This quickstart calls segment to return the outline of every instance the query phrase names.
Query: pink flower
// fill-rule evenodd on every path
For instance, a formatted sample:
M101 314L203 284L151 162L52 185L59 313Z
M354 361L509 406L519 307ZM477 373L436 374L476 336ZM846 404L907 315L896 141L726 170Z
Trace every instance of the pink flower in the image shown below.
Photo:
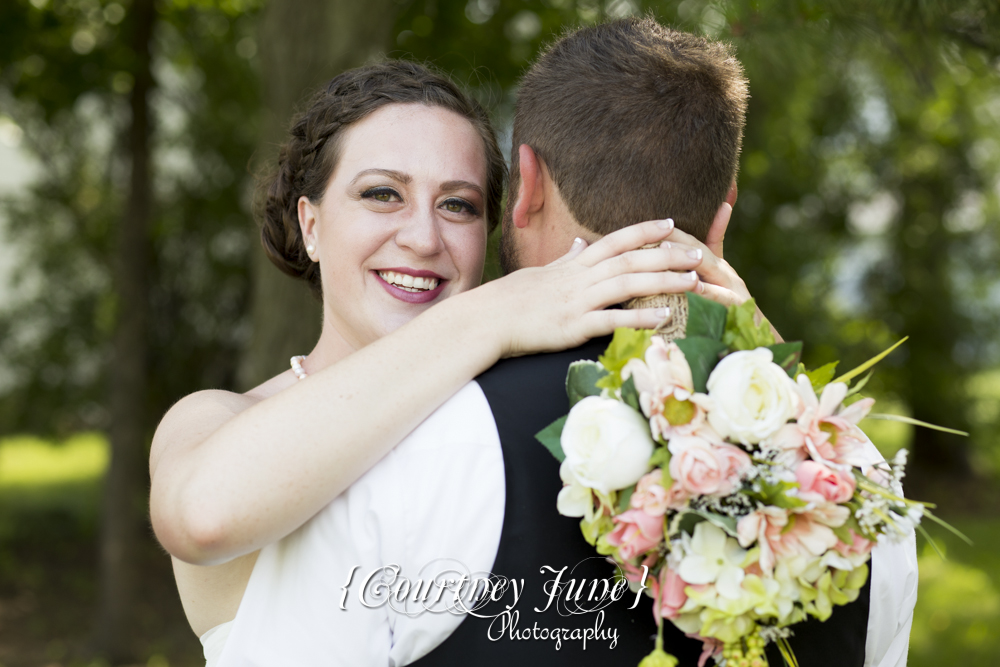
M706 415L707 395L695 394L691 372L683 353L675 343L666 343L656 336L646 351L644 360L634 359L629 361L622 370L622 379L632 378L639 396L640 407L649 421L653 438L667 440L677 435L693 435L706 426Z
M654 616L659 624L660 618L674 619L678 616L680 608L684 605L688 598L685 589L688 584L670 567L664 567L660 574L654 605Z
M876 543L863 537L851 529L852 543L848 544L839 540L834 547L838 553L845 557L868 555L875 544Z
M863 399L845 408L842 403L847 393L847 385L843 383L830 383L824 387L821 397L817 398L809 380L805 375L798 375L796 389L800 399L797 420L781 428L771 441L769 446L787 451L786 462L793 463L810 458L822 463L846 464L860 467L868 464L868 457L864 455L865 438L856 425L870 411L875 399Z
M810 460L802 462L796 470L796 478L800 487L799 496L807 502L829 502L839 504L847 501L852 497L855 489L855 480L850 474L839 470L833 470L821 464Z
M700 437L694 436L674 436L668 445L672 455L669 466L670 473L677 485L688 495L729 495L739 486L741 474L751 466L751 460L745 452L737 447L726 443L712 443Z
M657 468L643 476L639 481L630 501L631 507L641 509L651 516L662 516L670 505L671 494L662 484L663 474L661 469Z
M607 541L611 546L618 547L618 554L622 561L627 561L645 553L659 544L664 538L663 520L661 516L653 516L642 510L633 509L613 517L613 521L617 524L616 528L608 534Z
M687 636L694 639L700 639L703 643L703 650L698 663L698 667L704 667L709 658L716 658L722 655L725 646L721 640L711 637L706 638L695 634L688 634Z

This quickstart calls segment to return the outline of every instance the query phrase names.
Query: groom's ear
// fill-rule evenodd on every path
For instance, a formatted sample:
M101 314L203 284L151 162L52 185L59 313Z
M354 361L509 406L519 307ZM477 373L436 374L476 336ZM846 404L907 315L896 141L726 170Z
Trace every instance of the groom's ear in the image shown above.
M542 208L544 201L544 185L542 181L543 177L540 161L531 147L526 144L521 144L518 149L519 171L519 183L517 197L512 214L512 220L515 226L522 229L527 227L531 216Z

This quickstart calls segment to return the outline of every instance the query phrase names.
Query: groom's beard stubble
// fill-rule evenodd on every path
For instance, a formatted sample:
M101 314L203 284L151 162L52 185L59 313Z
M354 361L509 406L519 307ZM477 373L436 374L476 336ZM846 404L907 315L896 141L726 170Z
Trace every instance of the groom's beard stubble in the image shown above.
M519 269L520 265L519 255L514 238L512 219L512 212L509 206L504 211L501 226L501 237L499 243L499 259L501 268L504 275L508 274Z

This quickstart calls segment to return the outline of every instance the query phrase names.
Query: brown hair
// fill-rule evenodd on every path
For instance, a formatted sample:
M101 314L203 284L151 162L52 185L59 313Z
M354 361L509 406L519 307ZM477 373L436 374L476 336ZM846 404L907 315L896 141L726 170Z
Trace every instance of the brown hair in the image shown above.
M422 104L445 108L467 119L478 132L483 141L487 165L487 177L485 205L488 230L492 230L500 220L500 209L506 177L506 166L486 110L443 75L415 62L393 60L353 69L339 75L312 98L307 110L292 122L289 140L281 147L275 174L264 183L266 189L261 208L261 240L266 255L284 273L307 281L318 296L322 293L319 264L311 261L306 253L298 221L297 204L300 197L305 196L315 203L319 203L338 162L340 141L344 130L387 104Z
M541 55L523 78L518 95L513 132L511 192L516 192L519 179L518 146L528 144L544 162L571 212L583 227L602 235L644 220L672 217L679 228L703 240L718 208L724 200L737 171L748 95L746 78L729 46L662 26L652 19L629 18L577 30L561 38Z

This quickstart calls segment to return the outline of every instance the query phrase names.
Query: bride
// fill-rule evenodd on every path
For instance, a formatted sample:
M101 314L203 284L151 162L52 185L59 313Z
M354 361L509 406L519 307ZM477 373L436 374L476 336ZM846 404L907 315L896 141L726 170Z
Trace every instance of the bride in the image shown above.
M245 393L208 389L185 397L170 409L156 431L150 454L150 513L156 536L171 555L178 589L189 623L206 645L206 656L217 654L239 606L260 549L291 534L351 485L464 384L502 358L571 348L621 327L653 328L669 316L663 309L623 310L606 308L634 297L703 288L695 270L703 260L697 243L665 221L653 221L622 229L589 246L579 238L563 258L545 267L523 269L480 287L488 234L499 222L506 167L485 111L449 81L412 62L392 61L348 71L332 80L294 124L266 196L262 234L265 252L282 271L305 280L323 301L322 336L307 356L293 359L291 368ZM669 239L657 251L636 250Z

